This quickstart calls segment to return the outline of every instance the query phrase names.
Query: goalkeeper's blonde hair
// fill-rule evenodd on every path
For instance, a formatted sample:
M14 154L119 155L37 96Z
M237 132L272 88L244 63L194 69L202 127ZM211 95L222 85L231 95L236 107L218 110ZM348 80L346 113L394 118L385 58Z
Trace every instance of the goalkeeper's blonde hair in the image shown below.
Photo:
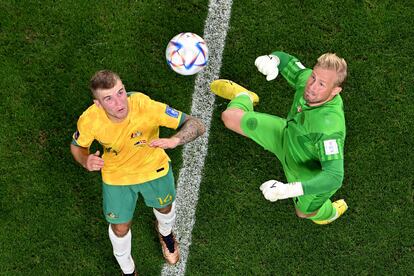
M337 79L335 83L337 86L341 86L345 80L347 76L347 65L346 61L342 58L338 57L335 53L325 53L318 58L315 67L319 67L325 69L334 70L337 74Z

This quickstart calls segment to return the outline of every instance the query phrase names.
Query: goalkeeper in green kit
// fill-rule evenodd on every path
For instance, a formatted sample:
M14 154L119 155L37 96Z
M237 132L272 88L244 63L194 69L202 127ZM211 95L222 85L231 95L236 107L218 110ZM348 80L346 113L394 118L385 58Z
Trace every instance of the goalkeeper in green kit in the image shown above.
M298 217L309 219L318 224L328 224L335 220L347 210L348 206L343 199L333 202L329 199L342 185L344 173L344 156L345 122L342 99L339 94L342 90L341 86L347 76L347 65L345 60L332 53L326 53L319 57L313 69L305 68L299 60L295 57L283 52L274 52L270 55L261 56L256 59L255 64L259 71L266 76L267 81L275 79L280 73L295 90L293 103L286 118L261 113L253 111L253 106L259 102L259 98L256 94L229 80L216 80L211 83L211 90L215 94L231 101L221 117L226 127L235 132L250 138L267 150L275 154L282 164L288 183L283 183L277 180L270 180L263 183L260 188L265 198L271 202L292 197Z

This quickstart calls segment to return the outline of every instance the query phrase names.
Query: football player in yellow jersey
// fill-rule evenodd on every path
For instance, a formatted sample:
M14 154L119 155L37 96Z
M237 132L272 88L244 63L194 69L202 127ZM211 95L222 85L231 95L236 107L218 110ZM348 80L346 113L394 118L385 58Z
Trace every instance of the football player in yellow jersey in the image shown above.
M176 110L162 103L153 100L141 93L127 93L119 76L115 73L107 70L99 71L91 78L90 87L95 101L79 118L71 146L71 152L75 160L89 171L101 171L102 176L103 202L104 213L109 225L108 230L114 253L124 275L136 275L135 263L131 255L131 234L130 227L139 193L143 196L146 205L152 207L157 221L157 226L164 257L169 264L175 264L179 259L179 249L172 230L175 220L175 192L174 179L169 158L163 149L171 149L184 144L193 140L205 132L204 124L198 119ZM179 130L171 138L159 138L159 130L161 126ZM98 151L90 154L89 147L95 139L103 146L103 155Z

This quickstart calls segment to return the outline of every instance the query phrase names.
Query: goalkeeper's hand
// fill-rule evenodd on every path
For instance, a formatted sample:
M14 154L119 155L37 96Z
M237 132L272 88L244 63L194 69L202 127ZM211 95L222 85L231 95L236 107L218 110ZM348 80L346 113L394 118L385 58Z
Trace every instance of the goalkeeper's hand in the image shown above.
M257 67L258 71L265 75L266 76L266 80L269 81L273 80L277 77L279 72L278 65L280 64L280 60L277 56L273 55L264 55L256 58L255 63L256 68Z
M271 180L264 182L260 187L260 189L266 199L272 202L276 201L280 199L283 199L295 197L303 195L303 191L302 184L301 182L294 182L285 184L276 180Z

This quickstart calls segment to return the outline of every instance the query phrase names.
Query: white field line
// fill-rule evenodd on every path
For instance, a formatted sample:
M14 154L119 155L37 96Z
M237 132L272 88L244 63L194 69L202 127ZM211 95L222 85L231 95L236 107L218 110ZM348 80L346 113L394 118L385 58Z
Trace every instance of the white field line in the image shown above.
M192 230L195 223L195 213L198 200L199 187L201 182L205 159L208 149L208 141L211 119L214 106L215 97L210 91L209 86L211 82L219 77L224 46L230 19L232 2L231 0L210 0L208 10L203 37L207 44L209 51L209 57L208 66L196 76L192 104L191 115L199 118L206 124L206 133L201 137L190 143L185 145L183 149L183 165L179 172L177 183L176 211L177 215L174 231L180 244L181 259L176 265L172 266L165 264L162 269L161 275L184 275L190 247Z

